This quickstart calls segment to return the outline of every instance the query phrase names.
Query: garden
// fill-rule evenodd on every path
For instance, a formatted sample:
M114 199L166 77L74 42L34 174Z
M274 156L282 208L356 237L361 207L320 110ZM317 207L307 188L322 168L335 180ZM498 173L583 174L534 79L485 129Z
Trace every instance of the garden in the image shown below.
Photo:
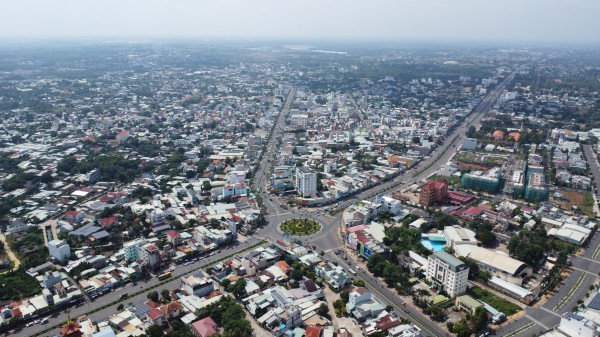
M316 221L309 219L291 219L287 220L280 224L280 227L283 232L292 235L301 236L310 235L316 233L321 229L321 225Z

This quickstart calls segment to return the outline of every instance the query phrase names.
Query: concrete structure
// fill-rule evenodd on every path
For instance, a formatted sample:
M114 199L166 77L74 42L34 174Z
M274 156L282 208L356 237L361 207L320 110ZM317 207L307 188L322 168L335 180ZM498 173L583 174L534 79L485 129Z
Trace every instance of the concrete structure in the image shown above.
M214 285L211 279L197 274L196 275L182 276L181 279L181 289L186 291L188 294L192 294L201 297L207 296L209 294L214 290Z
M123 245L123 249L126 262L127 261L134 261L140 258L139 249L141 247L146 244L146 240L141 238L126 242Z
M462 227L457 225L454 226L448 226L444 227L443 234L446 239L447 245L454 248L455 245L465 245L463 244L472 245L477 245L477 240L473 231Z
M462 294L466 291L469 269L467 265L444 251L438 251L429 256L428 261L428 266L426 272L426 277L438 285L452 297L455 297Z
M526 267L525 263L498 252L474 245L458 245L454 247L456 255L468 257L474 260L484 270L489 271L492 275L513 283L521 284L522 280L519 275Z
M62 263L68 260L71 256L70 246L68 244L66 240L52 240L48 242L49 255L57 260Z
M537 202L542 201L546 199L548 194L547 189L545 185L544 168L537 166L530 166L527 171L527 185L525 189L525 199L529 201L533 201Z
M491 169L486 172L480 171L473 171L469 173L464 174L461 179L461 185L466 188L491 193L496 193L500 185L501 172L502 170L498 167L496 167Z
M159 249L155 246L151 244L147 244L139 248L139 254L141 259L145 265L152 269L157 269L160 265L161 261L161 257Z
M317 192L317 174L306 167L297 167L296 170L295 182L295 186L296 190L300 193L302 197L308 197L315 196Z
M429 181L421 187L419 202L422 205L429 206L435 203L443 200L447 197L448 193L448 182L443 179L438 179L434 181Z

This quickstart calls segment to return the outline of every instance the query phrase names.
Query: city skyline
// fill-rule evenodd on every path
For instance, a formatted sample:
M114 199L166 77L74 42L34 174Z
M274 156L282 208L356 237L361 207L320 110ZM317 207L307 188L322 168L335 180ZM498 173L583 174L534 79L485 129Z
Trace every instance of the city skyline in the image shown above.
M557 1L520 1L512 0L492 3L469 0L448 2L438 0L401 2L386 0L379 0L372 2L335 0L324 2L313 0L285 3L268 0L247 1L231 0L214 2L181 0L177 1L101 1L81 2L66 0L47 2L35 0L3 3L0 18L0 39L94 38L141 39L275 39L304 40L308 39L377 41L504 42L580 44L598 44L600 24L593 16L600 11L600 2L584 0L569 2Z

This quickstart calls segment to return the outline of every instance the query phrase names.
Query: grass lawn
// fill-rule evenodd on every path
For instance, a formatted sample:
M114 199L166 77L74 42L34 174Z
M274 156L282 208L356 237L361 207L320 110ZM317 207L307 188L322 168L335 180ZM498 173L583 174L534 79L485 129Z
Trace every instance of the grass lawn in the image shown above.
M499 297L492 293L488 291L478 287L474 287L469 290L468 294L477 299L482 301L493 307L503 313L507 316L509 316L520 311L521 309L518 305Z
M319 223L313 220L307 219L291 219L283 222L280 226L281 230L286 233L293 235L300 235L300 236L313 234L319 231L321 227Z
M589 192L582 192L566 190L560 190L559 192L569 200L563 200L558 202L563 208L567 210L571 210L574 205L584 214L589 217L594 217L595 215L593 210L594 200L592 194Z

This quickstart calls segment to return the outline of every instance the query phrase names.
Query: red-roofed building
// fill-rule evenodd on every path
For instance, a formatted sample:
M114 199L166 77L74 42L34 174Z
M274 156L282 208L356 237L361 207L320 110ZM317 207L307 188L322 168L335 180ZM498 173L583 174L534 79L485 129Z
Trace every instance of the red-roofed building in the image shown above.
M461 213L461 217L464 219L469 220L473 220L480 216L483 212L484 211L477 207L471 207L466 210L465 210Z
M322 329L320 326L310 325L306 327L305 333L305 337L320 337L322 330Z
M192 323L192 331L196 337L208 337L217 334L217 324L209 317L200 320Z
M66 221L77 223L81 222L83 219L83 215L81 212L75 211L67 211L64 217Z
M168 230L166 234L167 240L175 247L181 244L182 242L182 238L179 232L175 230Z
M118 143L120 143L128 139L129 137L129 131L127 130L123 130L118 134L117 135L115 139Z
M79 337L83 336L83 332L81 330L81 326L78 322L74 321L73 322L69 322L66 324L60 327L59 332L60 330L60 336L63 337Z
M153 324L155 324L160 326L164 324L165 322L164 317L165 319L164 314L161 310L157 309L152 309L152 310L148 312L148 317L152 320Z
M502 140L504 138L505 134L504 132L500 130L495 130L497 131L494 131L493 135L492 135L495 140Z
M113 226L118 224L119 222L116 216L111 216L111 217L99 219L99 221L98 222L101 227L105 228L109 228Z
M422 205L429 206L437 202L444 200L448 195L448 182L443 179L438 179L434 181L429 181L421 187L419 202Z
M453 191L448 193L448 198L451 204L458 205L467 205L471 203L476 199L475 197L468 194L461 192Z
M512 138L515 142L518 142L521 136L521 134L517 132L512 132L508 134L508 138Z

